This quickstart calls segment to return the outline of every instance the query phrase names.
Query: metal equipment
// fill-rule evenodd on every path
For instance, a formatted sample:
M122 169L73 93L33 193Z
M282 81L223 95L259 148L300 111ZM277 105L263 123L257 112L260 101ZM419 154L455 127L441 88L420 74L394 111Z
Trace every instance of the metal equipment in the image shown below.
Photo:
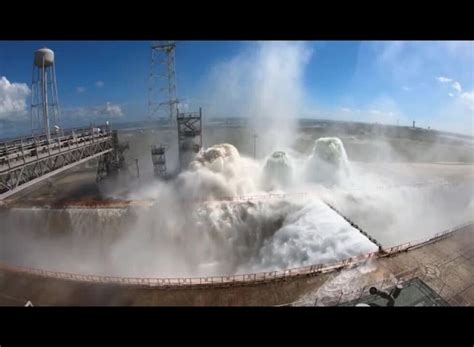
M167 175L166 158L166 154L167 146L162 144L158 145L154 145L151 149L151 153L154 170L154 173L157 178L165 178Z
M174 118L179 102L177 97L176 84L175 57L176 42L172 41L162 41L158 42L154 41L151 46L151 57L149 81L149 92L148 115L151 119L160 118L168 119L168 124L171 125L174 123Z
M202 110L200 107L199 112L187 113L181 113L177 110L178 141L179 159L180 170L185 169L193 159L194 155L200 151L202 147Z

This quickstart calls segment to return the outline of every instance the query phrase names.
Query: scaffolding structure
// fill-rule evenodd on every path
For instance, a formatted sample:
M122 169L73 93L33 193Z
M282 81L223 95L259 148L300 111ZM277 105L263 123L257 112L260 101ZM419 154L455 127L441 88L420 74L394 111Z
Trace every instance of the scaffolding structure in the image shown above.
M175 53L176 43L173 41L153 41L151 47L151 57L149 81L149 92L148 115L150 119L167 119L169 125L174 124L174 115L176 114L179 102L177 96L175 61Z
M177 110L178 143L180 171L181 170L185 169L193 158L193 155L201 150L202 146L202 110L200 107L199 112L181 113Z
M154 145L151 150L152 161L154 169L154 173L157 178L165 178L167 174L166 159L166 154L167 146L165 145L159 144L161 145Z
M125 150L129 149L129 144L120 144L118 140L118 131L113 129L112 134L112 151L106 153L100 156L99 159L96 177L96 182L99 182L105 178L112 175L116 175L119 171L125 167L125 159L123 154Z

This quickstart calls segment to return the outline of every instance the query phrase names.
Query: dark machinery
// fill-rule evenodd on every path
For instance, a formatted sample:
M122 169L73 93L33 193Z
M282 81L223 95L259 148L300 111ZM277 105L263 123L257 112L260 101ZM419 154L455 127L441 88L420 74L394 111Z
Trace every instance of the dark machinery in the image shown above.
M151 151L152 161L154 169L154 173L157 178L163 179L167 177L166 157L166 153L167 147L166 145L160 144L161 145L156 145L151 148Z
M125 150L129 149L129 144L120 144L118 140L118 134L117 130L113 130L112 135L113 150L100 156L99 160L97 173L96 180L98 182L108 176L111 176L116 174L125 167L125 160L123 154Z

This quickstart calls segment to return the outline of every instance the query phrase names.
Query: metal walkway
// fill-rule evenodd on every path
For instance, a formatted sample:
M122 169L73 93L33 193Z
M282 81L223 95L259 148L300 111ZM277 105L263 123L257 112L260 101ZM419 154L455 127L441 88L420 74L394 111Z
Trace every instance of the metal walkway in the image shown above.
M104 126L65 130L62 135L52 136L49 143L45 135L26 138L13 139L0 143L0 200L5 198L49 177L92 159L114 151L115 146L113 133L108 125Z
M362 229L362 228L345 215L331 204L330 205L327 201L323 201L326 205L339 215L354 228L358 230L359 232L365 236L373 243L378 246L380 251L384 250L383 249L382 245L373 237Z

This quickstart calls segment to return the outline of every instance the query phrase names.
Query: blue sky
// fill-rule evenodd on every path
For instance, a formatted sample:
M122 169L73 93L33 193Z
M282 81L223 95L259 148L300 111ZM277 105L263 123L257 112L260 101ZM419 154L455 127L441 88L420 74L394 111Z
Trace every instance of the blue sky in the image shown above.
M438 42L434 41L412 42L339 41L289 42L185 41L179 43L176 54L178 96L184 100L183 107L194 108L202 106L204 112L214 115L253 116L256 108L240 107L247 104L257 105L264 97L266 106L258 107L258 112L271 112L272 95L281 102L289 92L288 110L294 110L297 117L349 120L409 125L413 119L420 126L469 134L473 134L474 94L474 42ZM117 122L147 119L148 81L150 57L150 41L0 41L0 133L10 127L23 128L28 115L28 89L30 85L33 53L38 48L45 46L55 50L58 91L66 125L88 122L88 110L94 121L107 118ZM278 83L280 87L266 87L266 93L248 93L248 90L258 90L258 85ZM294 89L298 90L297 96L292 94ZM283 71L281 78L274 77Z

